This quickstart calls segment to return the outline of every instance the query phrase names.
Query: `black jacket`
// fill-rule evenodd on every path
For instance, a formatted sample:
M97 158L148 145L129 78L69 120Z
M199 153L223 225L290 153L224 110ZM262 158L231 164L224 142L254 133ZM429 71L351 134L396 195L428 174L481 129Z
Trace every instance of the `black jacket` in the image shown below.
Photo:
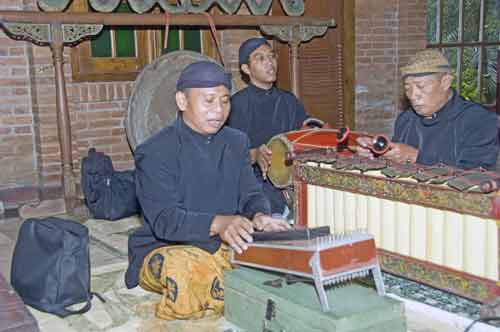
M138 283L140 269L147 254L156 248L171 244L189 244L213 253L220 247L221 239L217 236L209 237L210 226L215 215L242 214L251 220L256 212L270 213L269 201L264 196L251 168L247 136L240 131L227 127L222 128L217 134L210 136L201 135L189 128L180 117L174 124L162 130L142 144L135 150L136 176L136 186L137 196L143 212L145 225L129 236L129 267L126 274L126 284L129 288L135 287Z
M440 162L452 166L468 169L480 166L489 169L493 169L496 163L499 146L498 137L498 122L496 114L488 111L478 104L465 100L454 91L452 97L442 109L437 112L430 118L425 118L419 115L411 108L401 113L396 120L394 133L393 142L411 145L419 150L417 162L426 165L432 165Z

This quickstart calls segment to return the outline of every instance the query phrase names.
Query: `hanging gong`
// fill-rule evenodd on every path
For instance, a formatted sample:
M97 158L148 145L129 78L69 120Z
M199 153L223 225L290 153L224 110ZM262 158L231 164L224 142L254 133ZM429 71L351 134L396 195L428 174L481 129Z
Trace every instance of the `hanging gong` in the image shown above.
M178 109L175 100L176 84L182 70L188 65L201 60L216 62L215 60L196 52L182 50L180 51L174 51L160 57L150 64L146 66L137 78L129 100L128 111L125 126L128 140L130 145L133 150L140 144L152 135L173 122L177 117ZM235 85L233 79L233 93Z

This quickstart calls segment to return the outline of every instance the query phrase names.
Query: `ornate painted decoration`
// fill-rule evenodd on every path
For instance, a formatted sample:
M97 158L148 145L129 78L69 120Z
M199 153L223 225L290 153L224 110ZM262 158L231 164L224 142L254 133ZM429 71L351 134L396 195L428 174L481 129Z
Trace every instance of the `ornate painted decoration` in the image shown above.
M346 191L354 192L386 199L410 203L414 203L425 206L452 211L469 214L481 217L492 218L491 213L493 207L492 202L492 196L487 194L458 192L457 191L435 185L420 184L372 176L362 176L344 171L334 171L327 169L299 164L296 170L296 174L298 179L311 184L320 185Z
M228 14L235 14L243 3L248 7L252 15L267 15L274 0L177 0L175 4L168 0L127 0L132 10L138 13L144 13L149 11L157 5L167 12L175 14L190 13L200 13L205 12L214 6L218 6L222 11ZM276 37L282 41L295 43L308 41L313 38L324 35L330 26L307 26L302 25L294 27L290 26L264 25L259 27L264 34ZM7 23L3 25L13 38L27 40L37 44L44 45L51 42L49 24L33 24ZM97 35L102 29L103 25L62 25L64 44L75 44L87 37ZM48 12L62 12L70 6L72 0L37 0L37 4L41 10ZM279 0L284 12L290 16L301 16L304 12L304 0ZM123 0L85 0L96 12L113 12ZM330 27L335 25L333 18Z
M98 35L101 31L104 25L94 25L86 24L84 25L62 25L63 33L63 39L64 43L74 43L80 41L82 38L92 36Z
M281 25L263 25L259 27L263 33L267 35L275 37L281 41L286 42L290 42L297 41L306 42L312 39L312 38L321 36L325 34L329 27L327 26L304 26L302 25L295 28L291 26ZM331 27L335 25L332 19Z
M234 14L238 10L242 3L245 3L253 15L264 15L268 13L271 7L273 0L198 0L195 5L193 0L178 0L177 4L173 4L168 0L127 0L130 6L136 13L143 13L148 11L157 5L167 12L174 13L199 13L207 11L211 7L216 5L223 11L228 14ZM299 16L303 14L304 10L304 0L280 0L281 5L286 14L290 16ZM37 0L39 7L45 11L63 11L71 2L71 0ZM100 12L112 12L119 4L121 0L87 0L93 9Z
M490 296L489 287L487 283L457 274L437 270L423 264L416 262L412 262L396 256L383 253L379 253L379 257L383 270L398 275L406 277L406 278L430 285L439 289L444 289L477 301L486 301Z
M26 40L32 42L36 44L48 44L50 41L50 24L32 24L4 23L3 25L6 30L10 34L12 38Z
M13 39L26 40L39 45L47 45L52 41L51 34L50 24L3 23L3 25ZM99 34L103 27L102 25L90 25L88 24L82 25L62 24L62 30L63 42L66 44L72 44L77 42L86 37L93 36Z

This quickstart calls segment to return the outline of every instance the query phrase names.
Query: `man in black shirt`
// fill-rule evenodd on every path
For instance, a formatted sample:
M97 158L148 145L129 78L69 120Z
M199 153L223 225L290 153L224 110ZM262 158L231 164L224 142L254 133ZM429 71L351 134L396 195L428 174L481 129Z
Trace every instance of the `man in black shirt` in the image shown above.
M398 162L414 162L426 165L432 165L442 163L452 166L468 169L476 167L491 169L495 167L499 147L498 136L498 123L496 114L488 111L478 104L463 99L451 86L453 79L452 70L447 60L442 53L436 50L424 50L414 55L407 65L401 68L406 96L409 100L411 107L399 115L395 123L394 134L389 151L383 156ZM369 138L363 137L358 139L358 143L363 147L368 147L371 143ZM371 156L370 150L360 147L359 153L366 156Z
M239 62L240 68L248 82L248 86L237 93L231 98L232 111L228 121L228 125L244 132L249 136L251 157L255 172L259 180L263 185L264 192L271 202L271 209L273 213L283 213L286 205L282 192L266 179L266 174L270 165L272 151L265 145L273 136L300 128L308 117L301 102L291 93L280 89L275 86L277 75L277 60L275 52L265 38L252 38L241 44L239 51Z
M203 61L186 66L177 83L176 101L181 114L175 122L154 135L138 147L135 152L137 196L143 212L144 225L129 237L129 267L126 274L126 283L129 288L139 285L145 289L163 294L156 311L158 317L166 319L181 319L200 318L209 313L221 313L223 309L223 270L230 268L227 244L239 253L245 250L254 230L267 231L287 230L290 226L283 220L271 218L269 202L263 194L251 168L247 136L237 130L223 126L230 112L230 99L231 79L221 66L211 62Z

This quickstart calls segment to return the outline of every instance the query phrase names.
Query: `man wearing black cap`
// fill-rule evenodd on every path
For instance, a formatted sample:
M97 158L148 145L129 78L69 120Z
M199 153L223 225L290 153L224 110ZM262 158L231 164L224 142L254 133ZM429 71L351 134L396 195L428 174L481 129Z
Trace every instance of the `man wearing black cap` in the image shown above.
M285 221L269 217L270 207L251 169L247 135L224 125L230 111L231 76L220 66L212 62L202 61L191 64L184 69L177 83L176 102L181 112L177 120L147 140L135 150L137 196L143 212L144 225L129 237L129 267L126 274L126 283L129 288L139 285L145 289L162 294L161 302L156 309L156 316L168 320L200 318L208 314L220 314L223 309L223 270L230 268L227 243L238 252L245 250L254 230L270 231L285 230L290 228Z
M495 113L489 112L480 105L463 99L451 86L453 80L452 69L444 55L439 50L425 50L417 53L412 57L407 65L400 68L404 83L405 93L411 105L409 109L401 113L396 120L393 139L389 151L385 153L384 157L399 162L414 162L426 165L431 165L442 163L451 166L468 169L476 167L491 169L495 167L499 147L497 117ZM370 145L371 138L363 137L358 139L358 143L363 147ZM371 156L370 150L363 148L358 148L359 154L366 156Z
M308 117L301 102L291 93L280 89L275 86L277 75L277 60L275 52L265 38L250 38L239 47L239 62L240 68L248 82L248 86L234 95L231 100L232 111L227 125L245 132L249 136L252 161L256 175L263 184L264 193L270 199L272 212L281 214L285 211L286 205L282 191L265 179L271 160L271 153L266 144L273 136L300 128Z

